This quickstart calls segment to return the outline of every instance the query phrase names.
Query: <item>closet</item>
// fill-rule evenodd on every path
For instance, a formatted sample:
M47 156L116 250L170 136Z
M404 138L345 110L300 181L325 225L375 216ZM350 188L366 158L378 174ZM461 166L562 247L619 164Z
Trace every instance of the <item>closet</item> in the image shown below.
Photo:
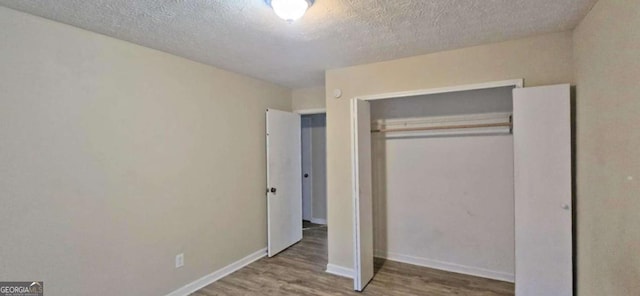
M572 295L572 256L571 173L569 85L532 88L523 88L521 83L514 81L452 88L391 94L352 99L352 133L354 196L354 289L362 291L373 275L373 256L427 267L516 283L516 295Z
M514 281L514 203L513 138L511 133L512 87L504 87L375 101L371 101L372 141L372 167L374 250L375 256L402 262L508 281Z

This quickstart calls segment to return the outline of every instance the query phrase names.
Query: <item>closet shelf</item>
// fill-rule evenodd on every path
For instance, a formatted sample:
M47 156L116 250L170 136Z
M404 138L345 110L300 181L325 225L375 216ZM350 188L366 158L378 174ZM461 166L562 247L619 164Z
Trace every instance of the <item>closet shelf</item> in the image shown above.
M490 127L512 127L512 122L505 122L503 123L497 123L475 124L455 125L423 127L405 128L379 129L375 129L370 132L374 133L400 132L421 131L436 130L459 129L487 128Z

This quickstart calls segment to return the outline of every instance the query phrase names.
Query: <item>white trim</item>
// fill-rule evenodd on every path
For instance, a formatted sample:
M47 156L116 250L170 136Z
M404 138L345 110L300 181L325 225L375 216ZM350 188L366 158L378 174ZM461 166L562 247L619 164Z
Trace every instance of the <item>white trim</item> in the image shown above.
M322 114L327 112L326 108L314 108L312 109L307 109L295 110L292 112L302 115L321 114Z
M246 266L266 256L267 254L267 249L263 248L243 258L207 275L180 288L166 295L167 296L186 296L199 290Z
M317 218L313 218L309 221L315 224L327 225L327 220L325 219Z
M354 273L353 269L348 268L332 264L327 264L327 267L326 272L335 275L348 278L353 278Z
M524 87L524 79L514 79L512 80L496 81L483 83L462 85L437 88L425 89L387 93L372 95L357 97L359 99L368 101L372 100L389 99L414 96L436 94L454 92L474 90L503 87L513 86L516 88L520 88Z
M509 273L464 265L436 260L425 258L417 257L379 250L375 250L375 257L382 258L393 261L425 267L452 272L486 278L514 283L515 279L515 275L513 273Z

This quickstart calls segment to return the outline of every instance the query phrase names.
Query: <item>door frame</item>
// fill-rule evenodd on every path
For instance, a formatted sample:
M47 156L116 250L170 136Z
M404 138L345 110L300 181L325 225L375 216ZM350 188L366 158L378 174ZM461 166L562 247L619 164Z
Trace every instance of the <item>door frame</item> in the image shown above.
M481 83L450 86L437 88L421 89L407 91L393 92L355 97L352 98L350 103L353 105L357 100L368 101L403 98L406 97L427 95L447 93L505 87L524 88L524 79L512 79L510 80L494 81ZM360 255L360 251L358 247L360 245L359 238L360 237L357 225L360 215L359 210L355 205L357 198L356 194L359 187L358 180L354 178L357 176L358 160L354 155L352 150L351 160L352 192L353 216L352 235L353 239L352 243L354 260L353 273L354 287L357 286L356 280L360 277L358 266L356 262ZM350 115L350 121L353 125L357 117L354 108L351 108ZM353 143L358 142L357 135L352 127L350 136Z

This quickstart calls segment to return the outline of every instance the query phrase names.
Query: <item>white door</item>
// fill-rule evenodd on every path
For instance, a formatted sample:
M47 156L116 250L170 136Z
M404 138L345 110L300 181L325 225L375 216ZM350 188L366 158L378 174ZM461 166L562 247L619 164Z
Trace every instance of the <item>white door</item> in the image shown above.
M301 152L300 115L293 113L276 110L268 109L266 113L267 153L267 184L268 256L272 257L302 239L302 211L301 180Z
M312 221L312 178L311 174L312 170L312 118L308 116L303 116L302 119L301 137L302 141L302 209L303 220Z
M355 273L354 278L354 289L361 292L373 277L374 273L373 235L372 202L372 171L371 148L371 131L370 108L369 102L361 100L353 99L351 103L352 125L351 124L352 144L353 176L352 181L353 185L354 217L354 269Z
M572 252L572 188L571 165L570 85L558 85L553 86L513 89L513 117L515 184L515 213L516 279L515 284L517 296L537 296L544 295L567 296L573 295Z

